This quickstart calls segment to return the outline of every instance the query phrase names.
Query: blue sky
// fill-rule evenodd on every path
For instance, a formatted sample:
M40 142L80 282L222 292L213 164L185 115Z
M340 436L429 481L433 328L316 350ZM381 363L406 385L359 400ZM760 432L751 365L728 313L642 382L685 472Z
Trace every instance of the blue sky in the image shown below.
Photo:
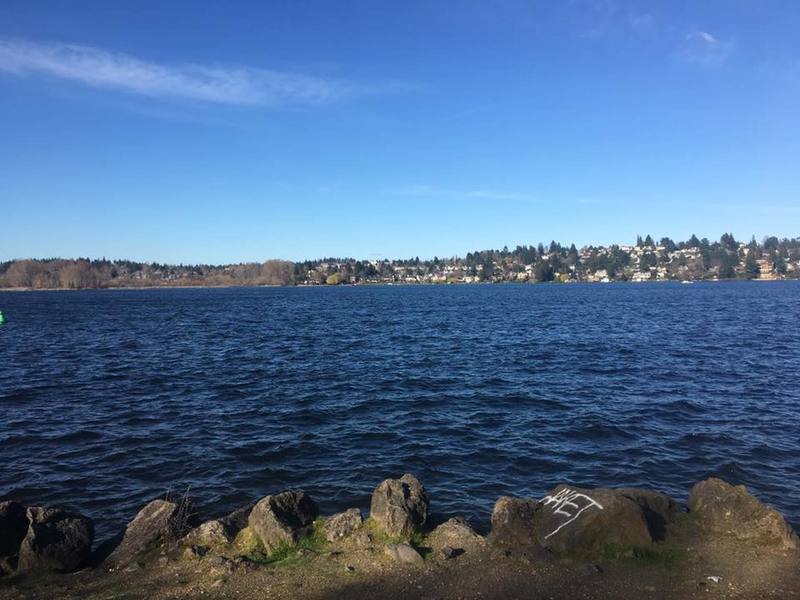
M47 2L4 0L0 5L0 258L100 256L171 262L233 262L273 258L450 256L471 250L559 240L578 244L632 242L637 233L685 239L693 233L715 239L726 230L739 237L800 236L800 4L794 1L744 0L665 2L594 0L543 2L496 0L225 2Z

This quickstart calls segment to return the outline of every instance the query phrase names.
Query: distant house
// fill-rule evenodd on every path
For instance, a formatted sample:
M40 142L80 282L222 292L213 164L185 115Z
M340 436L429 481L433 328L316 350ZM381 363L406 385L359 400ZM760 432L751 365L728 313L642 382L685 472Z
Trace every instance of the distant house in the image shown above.
M755 261L759 268L759 274L758 279L767 280L774 280L779 278L778 274L775 272L773 263L767 259L762 258Z
M588 274L587 281L594 282L609 282L610 280L608 273L606 269L600 269L592 273Z

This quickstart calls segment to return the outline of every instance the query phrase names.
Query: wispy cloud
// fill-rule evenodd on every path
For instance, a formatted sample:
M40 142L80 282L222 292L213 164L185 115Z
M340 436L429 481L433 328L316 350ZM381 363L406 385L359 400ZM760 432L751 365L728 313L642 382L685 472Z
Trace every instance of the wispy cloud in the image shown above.
M566 5L571 13L570 18L577 23L579 30L578 37L592 39L603 38L610 35L626 35L633 34L644 36L651 34L656 26L656 19L654 15L640 10L640 6L635 2L621 2L617 0L571 0Z
M455 199L477 199L496 200L500 201L505 200L527 200L531 198L527 195L515 192L501 191L481 188L460 190L450 189L427 185L409 185L389 190L389 194L413 197L442 198Z
M628 15L628 25L633 32L642 35L648 35L653 31L656 25L655 17L651 14L647 13L633 13Z
M723 42L712 34L706 31L694 31L686 35L680 54L683 59L691 63L706 67L713 67L720 66L726 62L732 50L732 44L728 42Z
M597 38L606 35L613 27L616 17L619 12L619 8L617 4L614 0L571 0L567 5L570 10L576 11L579 23L577 27L581 30L577 37L586 38Z
M93 47L58 43L39 43L10 39L0 39L0 71L20 76L42 75L77 82L91 87L111 89L158 99L180 99L220 104L272 107L277 106L326 104L355 96L383 91L379 86L368 86L345 81L252 67L190 64L170 65L146 61L124 54L110 52Z
M656 6L651 6L655 11L641 10L647 6L635 0L568 0L566 12L580 30L578 37L593 40L603 40L611 38L635 37L652 45L652 49L662 47L670 54L685 62L706 68L719 67L725 64L735 49L733 42L722 39L706 30L692 30L674 21L665 10L658 10Z

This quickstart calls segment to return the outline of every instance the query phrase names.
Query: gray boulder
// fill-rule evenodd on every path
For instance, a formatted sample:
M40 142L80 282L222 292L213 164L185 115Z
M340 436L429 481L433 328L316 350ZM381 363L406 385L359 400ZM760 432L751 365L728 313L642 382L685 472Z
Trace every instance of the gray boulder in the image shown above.
M23 572L38 570L61 572L72 572L83 566L90 556L94 531L91 519L56 508L29 507L26 514L30 525L20 546L17 570Z
M12 557L0 557L0 577L14 573L16 569L16 556Z
M238 533L248 525L248 519L254 504L250 504L221 518L207 521L190 531L184 539L184 542L190 545L197 545L212 546L229 543L233 541Z
M375 542L373 535L369 533L369 532L362 528L357 530L352 537L354 542L356 546L367 548L371 548Z
M668 495L658 492L635 488L623 488L616 491L637 503L641 509L646 520L651 537L655 541L663 541L667 537L669 527L674 524L681 513L679 505Z
M665 537L667 527L678 513L678 507L669 497L659 493L635 489L586 489L559 485L539 501L527 499L502 497L496 502L492 515L492 528L488 538L492 543L519 546L539 546L561 552L581 554L592 554L609 550L626 551L634 547L646 547Z
M387 544L385 547L385 553L395 561L400 563L421 565L424 564L424 559L409 543L402 543L400 544Z
M191 530L183 539L183 543L191 547L196 545L207 546L212 546L229 543L236 535L231 536L220 519L214 519L205 522Z
M534 517L538 508L538 502L534 500L502 496L495 502L491 517L491 530L487 540L493 544L521 546L529 546L539 542L534 524Z
M272 552L279 547L286 544L294 544L302 537L310 533L311 526L319 513L317 505L308 495L301 491L287 491L264 497L253 507L248 519L248 525L258 537L268 552Z
M26 508L20 503L13 501L0 502L0 557L4 558L18 555L20 546L28 530L29 522L26 512Z
M631 497L631 491L604 489L585 489L560 485L555 488L540 501L534 516L534 528L536 537L543 546L562 552L589 554L611 549L625 550L635 547L648 547L653 541L643 509L637 501Z
M128 565L139 556L155 548L178 539L185 534L189 526L188 509L178 503L167 500L154 500L144 507L127 526L121 542L106 559L115 569Z
M371 500L370 517L390 536L410 537L421 529L426 524L429 508L429 498L422 484L412 474L405 474L399 479L386 479L375 488Z
M224 527L230 532L237 533L246 527L247 528L249 516L255 504L256 503L252 502L230 513L221 519L220 520Z
M325 522L325 536L327 541L332 542L350 535L363 526L363 518L361 512L358 508L352 508L332 516Z
M457 551L470 552L482 549L485 545L485 539L474 530L464 518L454 517L436 527L426 541L433 551L444 551L448 558L457 555Z
M797 536L781 515L774 509L766 506L750 494L743 485L734 486L720 479L710 478L695 485L691 490L688 502L690 513L701 530L706 534L729 536L743 542L786 550L797 550L800 546Z

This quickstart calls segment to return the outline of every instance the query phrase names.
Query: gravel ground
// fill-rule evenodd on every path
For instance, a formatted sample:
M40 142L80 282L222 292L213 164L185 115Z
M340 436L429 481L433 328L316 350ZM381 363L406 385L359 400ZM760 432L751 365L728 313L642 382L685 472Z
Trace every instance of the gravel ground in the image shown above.
M763 548L745 548L728 539L709 543L685 538L658 549L657 555L645 558L620 558L591 561L556 557L536 550L501 551L492 547L446 560L430 554L421 565L399 564L388 557L380 545L361 547L347 541L296 557L286 564L266 565L209 557L161 557L136 570L112 573L98 568L73 574L0 579L0 599L108 599L171 598L314 599L344 598L356 600L381 598L468 599L532 598L551 599L612 598L616 599L679 598L800 599L800 556L796 553L782 553Z

